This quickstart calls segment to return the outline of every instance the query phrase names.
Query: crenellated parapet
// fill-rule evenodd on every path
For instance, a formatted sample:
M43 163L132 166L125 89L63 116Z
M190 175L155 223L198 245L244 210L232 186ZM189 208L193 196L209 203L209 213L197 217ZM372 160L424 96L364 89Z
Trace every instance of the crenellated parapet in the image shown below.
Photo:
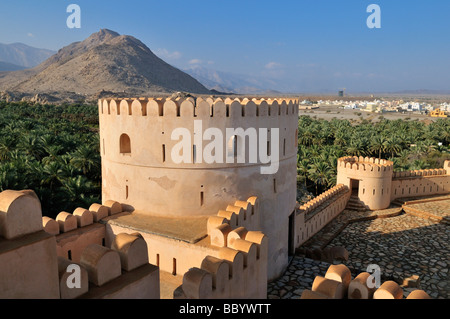
M361 174L361 176L374 177L380 177L393 172L393 162L388 160L375 158L363 157L362 156L358 157L345 157L338 159L338 170L344 173L351 174Z
M298 115L298 100L292 99L261 99L237 98L233 99L229 98L224 99L220 98L213 99L211 98L199 98L195 99L191 97L174 99L168 98L153 98L107 99L99 100L99 116L106 115L138 116L155 117L169 117L167 118L179 117L183 118L206 117L225 118L229 117L233 118L242 117L273 117L294 115Z
M72 212L74 213L61 212L53 219L46 216L42 216L42 226L44 231L49 234L55 236L57 247L57 252L58 256L78 262L84 249L91 244L96 244L105 246L105 225L98 222L106 217L114 215L123 212L122 205L118 202L109 200L103 205L97 204L93 204L87 209L79 207Z
M437 176L441 176L446 175L448 174L446 169L444 168L442 169L432 169L416 170L410 171L394 172L393 177L393 179L408 178L413 177Z
M234 205L229 205L226 210L222 210L215 216L208 217L207 230L210 245L214 248L215 254L204 257L200 267L193 267L183 275L183 284L174 291L174 299L197 299L212 298L216 299L233 298L266 298L267 285L268 237L261 232L248 230L245 226L259 230L259 205L257 197L251 197L246 201L235 201Z
M228 205L225 210L219 210L216 216L209 217L207 225L207 231L210 236L215 231L214 229L222 226L220 225L227 224L232 229L240 227L244 227L248 229L260 229L260 220L259 201L256 196L252 196L245 201L235 201L233 205Z
M44 231L52 235L57 235L69 232L78 228L82 228L98 222L105 217L117 214L123 212L122 206L119 202L113 201L108 201L103 205L95 203L91 205L89 209L79 207L74 210L73 213L61 212L57 215L55 219L45 216L42 217L42 224Z
M72 215L62 211L55 220L42 216L40 201L33 191L9 191L0 192L0 298L62 299L85 298L160 298L159 268L148 263L147 244L139 233L127 234L119 234L113 239L111 247L96 243L99 229L104 233L105 225L93 222L95 212L80 208L76 209ZM121 210L120 204L112 201L96 211L111 212ZM71 256L60 255L61 248L70 246L74 249Z
M299 207L300 210L306 214L308 214L312 212L319 207L331 199L334 199L335 197L348 192L349 191L348 187L342 184L339 184L319 195L313 199L304 204Z
M136 298L159 299L159 277L158 268L148 263L147 245L145 241L139 233L134 234L118 234L112 244L111 248L95 244L91 244L84 249L81 255L80 261L76 263L63 257L58 257L59 280L61 299L68 299L81 298L88 299L111 298ZM79 287L75 288L70 285L72 283L70 276L74 273L74 269L80 274ZM139 285L147 285L146 289L139 288Z
M346 185L338 184L310 201L302 205L297 207L295 218L295 228L294 241L295 247L298 247L304 243L343 211L347 204L351 194L350 190Z
M267 268L268 246L268 238L260 232L254 231L248 231L244 228L239 228L229 233L226 245L219 249L217 256L206 256L201 264L200 268L196 267L192 268L183 275L183 284L174 291L174 298L179 299L204 299L208 298L217 299L237 298L256 299L263 299L267 297Z

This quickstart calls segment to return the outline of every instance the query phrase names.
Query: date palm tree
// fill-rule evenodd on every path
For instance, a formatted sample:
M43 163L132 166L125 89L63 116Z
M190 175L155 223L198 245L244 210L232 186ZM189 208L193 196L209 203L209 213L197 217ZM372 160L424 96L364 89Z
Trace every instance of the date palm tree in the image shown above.
M331 175L331 170L328 164L320 161L316 161L312 163L311 163L309 167L308 174L309 179L313 181L315 184L316 191L316 195L320 194L319 193L318 189L319 185L323 187L327 187L330 183Z
M371 152L378 153L378 158L381 159L382 157L382 153L385 151L386 147L386 139L384 136L380 135L374 135L370 141L370 145L369 149Z
M304 183L305 189L307 185L309 166L309 161L306 159L299 159L297 163L297 173L304 182Z

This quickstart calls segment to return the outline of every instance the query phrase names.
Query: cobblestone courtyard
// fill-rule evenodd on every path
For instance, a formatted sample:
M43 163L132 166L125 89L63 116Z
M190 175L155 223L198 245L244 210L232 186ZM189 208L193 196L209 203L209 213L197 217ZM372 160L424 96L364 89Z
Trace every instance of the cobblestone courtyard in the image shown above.
M450 281L449 277L450 259L450 229L447 223L440 221L408 214L398 208L376 212L363 212L345 211L307 242L305 246L320 248L336 246L345 247L349 253L349 259L343 263L351 270L353 279L359 272L367 271L368 264L376 264L381 268L381 281L393 280L400 284L407 278L414 275L419 276L420 284L419 288L428 293L432 298L441 299L450 299ZM330 264L325 262L311 259L297 254L293 259L288 269L282 277L268 285L268 299L294 299L300 297L304 289L310 289L316 275L324 276L327 269ZM410 205L415 209L434 216L444 218L450 215L450 199L446 198L442 201L414 204ZM403 288L405 298L414 288ZM342 263L335 260L335 264ZM377 219L368 220L373 217Z

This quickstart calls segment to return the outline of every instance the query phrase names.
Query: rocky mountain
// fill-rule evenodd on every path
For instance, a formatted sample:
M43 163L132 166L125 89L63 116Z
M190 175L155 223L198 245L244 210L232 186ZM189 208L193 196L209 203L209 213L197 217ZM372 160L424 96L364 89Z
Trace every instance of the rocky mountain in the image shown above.
M51 56L57 52L51 50L35 48L22 43L4 44L0 44L0 61L23 67L22 69L35 67L47 59ZM15 70L0 69L0 70L5 71L13 71Z
M209 89L227 93L246 94L280 93L270 89L275 84L266 79L253 77L246 75L234 74L236 73L223 72L199 66L194 66L184 71L192 76Z
M21 66L6 62L0 61L0 72L7 71L16 71L26 69L25 67Z
M170 93L180 91L201 94L210 94L209 90L189 75L168 64L156 56L147 46L133 36L121 35L113 31L103 29L81 42L75 42L63 48L44 62L32 69L14 72L0 73L0 91L24 92L32 94L47 94L67 92L74 93L80 96L93 96L105 91L116 93L126 93L130 95L143 95L155 93Z

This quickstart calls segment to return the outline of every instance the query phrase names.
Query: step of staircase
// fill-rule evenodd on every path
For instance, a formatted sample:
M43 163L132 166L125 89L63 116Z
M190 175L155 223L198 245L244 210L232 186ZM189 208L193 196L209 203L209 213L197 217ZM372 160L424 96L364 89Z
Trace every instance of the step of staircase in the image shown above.
M366 211L366 209L365 205L361 202L357 196L353 195L352 195L348 201L346 207L346 209L356 211Z

